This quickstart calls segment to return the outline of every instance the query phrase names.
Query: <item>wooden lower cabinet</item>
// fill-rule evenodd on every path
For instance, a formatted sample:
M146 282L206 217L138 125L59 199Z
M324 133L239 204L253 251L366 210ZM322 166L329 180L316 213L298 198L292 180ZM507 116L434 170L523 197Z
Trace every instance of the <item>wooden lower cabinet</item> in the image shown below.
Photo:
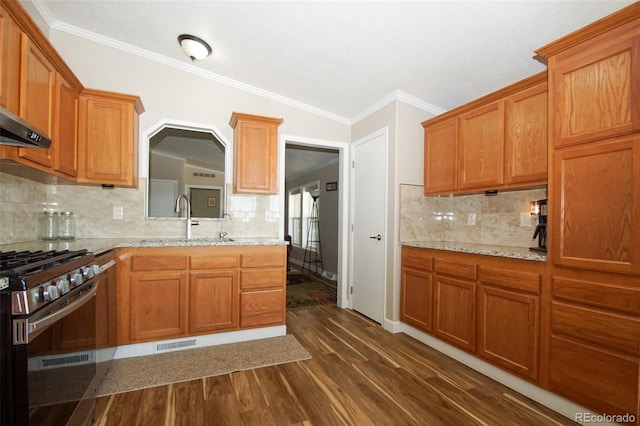
M259 246L124 248L118 250L119 273L118 304L118 345L229 331L271 325L285 324L286 266L286 246Z
M476 283L449 277L436 275L434 282L434 334L438 337L469 352L473 352L475 348L475 313Z

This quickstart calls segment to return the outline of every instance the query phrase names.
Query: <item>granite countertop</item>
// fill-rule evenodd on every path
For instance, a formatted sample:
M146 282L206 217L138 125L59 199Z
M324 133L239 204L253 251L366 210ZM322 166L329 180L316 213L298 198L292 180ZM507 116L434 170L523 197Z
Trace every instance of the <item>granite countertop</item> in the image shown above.
M286 241L273 238L266 238L262 237L252 238L247 237L227 239L222 240L213 238L194 238L190 239L182 238L169 237L165 238L132 238L128 239L112 238L78 239L67 241L58 240L50 241L38 240L0 245L0 252L30 250L28 251L49 250L78 250L85 249L97 255L115 248L126 247L134 248L145 247L173 247L212 246L253 246L276 245L287 245Z
M543 262L547 260L547 256L543 253L532 251L527 247L518 247L491 245L472 243L444 242L440 241L409 241L400 243L405 246L424 248L447 251L460 252L475 254L503 257Z

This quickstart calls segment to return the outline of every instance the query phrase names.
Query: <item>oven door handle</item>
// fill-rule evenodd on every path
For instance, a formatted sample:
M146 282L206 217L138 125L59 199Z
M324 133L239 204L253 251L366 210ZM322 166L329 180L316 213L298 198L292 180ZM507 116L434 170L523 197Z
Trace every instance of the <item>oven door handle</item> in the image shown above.
M100 281L96 279L90 290L83 292L75 299L67 305L53 313L50 314L41 319L36 320L24 319L17 319L13 321L13 345L28 344L30 339L35 338L49 327L59 320L80 308L96 296Z

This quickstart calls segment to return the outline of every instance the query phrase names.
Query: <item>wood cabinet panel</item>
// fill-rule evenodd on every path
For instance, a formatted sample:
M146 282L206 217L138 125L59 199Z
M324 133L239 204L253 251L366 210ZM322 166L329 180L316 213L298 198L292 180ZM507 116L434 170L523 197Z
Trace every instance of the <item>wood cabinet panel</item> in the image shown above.
M3 5L0 3L0 105L19 116L20 63L20 43L21 33L17 25Z
M477 278L477 265L454 260L445 259L436 257L434 260L434 271L440 274L444 274L475 281Z
M278 287L283 288L286 282L286 272L282 269L275 269L271 270L241 270L240 287L242 291L249 290L261 289Z
M421 270L412 269L404 266L404 257L403 260L403 267L401 271L401 299L400 320L426 332L432 332L432 293L433 289L432 282L432 274Z
M224 271L191 272L189 288L189 333L201 333L223 329L227 331L238 327L238 283L236 270Z
M185 270L187 267L187 256L158 255L138 256L133 257L131 269L133 271L150 271L173 270Z
M433 271L433 256L428 250L420 248L402 246L402 266L404 267L422 270L427 271Z
M24 32L21 37L20 86L20 116L50 138L54 138L54 99L56 70L53 65L40 49L30 40ZM47 149L35 148L19 148L19 156L46 167L53 168L52 148Z
M79 172L78 181L84 183L103 184L130 187L137 187L138 181L138 117L144 110L138 97L127 95L85 89L80 95L79 106L79 127L78 131L79 145Z
M466 281L440 276L436 274L434 280L434 331L435 335L465 350L473 352L475 348L476 312L476 286L475 282Z
M272 289L268 290L247 292L241 292L240 297L240 326L243 328L272 325L279 325L285 323L285 293L284 289Z
M131 342L164 339L178 337L185 334L187 330L187 314L188 306L187 302L188 280L186 272L146 272L144 273L132 273L130 283L130 307L129 314L130 322L129 333Z
M505 184L523 182L531 183L538 181L544 184L547 180L548 169L547 131L547 83L545 82L507 98L505 102L506 110L505 157Z
M53 149L54 155L54 169L72 178L76 178L78 171L78 141L77 136L79 92L73 87L59 74L57 74L55 87L56 89L54 115L54 120L56 124L56 133L52 142L55 145Z
M550 386L552 391L566 397L578 403L602 413L623 415L629 413L638 414L638 395L640 372L638 360L597 349L558 337L552 336L550 344Z
M478 289L478 336L477 351L478 355L514 373L536 382L538 373L539 327L539 297L530 294L526 294L480 285Z
M284 247L273 246L275 247L259 247L252 250L245 251L241 256L241 267L244 268L279 267L286 266L286 253Z
M234 176L234 191L241 193L264 193L273 194L277 193L277 161L278 127L283 120L233 112L229 125L234 129L234 157L235 161Z
M464 190L478 188L488 188L504 184L504 128L505 120L504 101L499 101L462 115L460 119L459 142L459 188Z
M607 281L606 277L598 280L590 280L578 277L574 278L570 277L558 277L554 276L552 279L552 295L554 298L623 312L633 314L640 314L640 287L626 286L624 287L615 283ZM632 284L631 279L628 284Z
M597 143L581 145L554 153L554 187L552 191L549 222L551 226L550 240L552 249L550 254L554 264L625 273L640 273L640 223L637 219L640 215L640 186L637 181L640 174L640 134Z
M521 271L516 271L508 269L483 266L479 266L479 283L486 284L513 289L531 293L538 295L540 294L541 281L541 277L540 273L527 272Z
M637 77L640 73L640 25L637 19L585 42L549 59L549 75L552 94L553 146L558 147L610 137L640 130L640 112L636 105L640 95L640 82Z
M456 118L437 124L428 126L424 126L424 189L425 195L444 193L450 193L456 190L458 185L458 119Z
M211 254L205 255L193 255L189 256L190 264L190 269L194 270L209 269L236 269L239 265L239 255L234 253L228 254L224 254L220 254L212 255Z
M640 356L640 319L624 315L617 314L601 310L558 302L552 302L552 333L588 343L637 356Z

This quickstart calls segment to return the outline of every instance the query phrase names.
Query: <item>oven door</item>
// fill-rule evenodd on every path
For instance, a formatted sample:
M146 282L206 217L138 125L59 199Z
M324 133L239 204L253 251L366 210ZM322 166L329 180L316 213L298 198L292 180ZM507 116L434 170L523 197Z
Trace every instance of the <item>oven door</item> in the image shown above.
M93 417L95 404L96 340L96 295L99 284L97 277L86 282L55 302L52 308L39 311L27 318L14 319L14 335L13 354L16 394L19 399L15 405L16 425L80 425L90 423Z

